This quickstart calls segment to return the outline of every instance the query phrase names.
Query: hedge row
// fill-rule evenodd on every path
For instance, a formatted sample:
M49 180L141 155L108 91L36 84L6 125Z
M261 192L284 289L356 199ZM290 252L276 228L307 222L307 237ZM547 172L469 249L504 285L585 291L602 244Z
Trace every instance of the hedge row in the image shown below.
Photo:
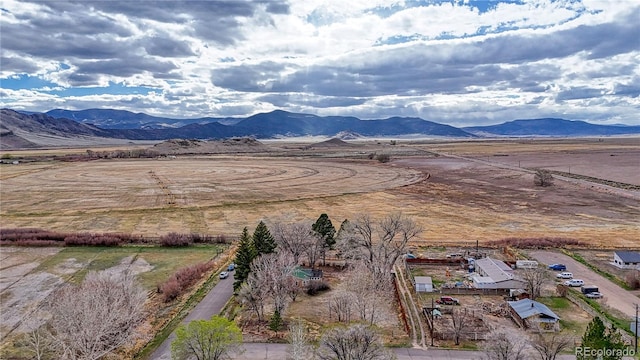
M162 296L164 302L170 302L185 292L201 278L203 274L207 273L213 266L213 262L206 262L179 269L166 281L158 286L157 290Z

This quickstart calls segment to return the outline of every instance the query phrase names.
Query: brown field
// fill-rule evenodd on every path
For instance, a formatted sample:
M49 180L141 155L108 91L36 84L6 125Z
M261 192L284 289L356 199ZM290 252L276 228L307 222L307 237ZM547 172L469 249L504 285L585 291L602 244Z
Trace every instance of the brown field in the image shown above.
M303 150L302 146L269 144L278 151L248 156L213 155L182 156L172 159L118 159L68 163L36 162L0 166L0 215L3 227L37 227L59 231L126 232L158 236L172 231L238 235L246 225L251 229L261 218L268 223L275 221L313 220L325 211L337 226L343 220L366 212L376 218L398 210L415 219L424 229L416 245L486 241L509 237L561 237L576 238L599 247L640 247L640 191L608 188L594 183L556 180L554 187L534 187L530 167L559 168L571 164L571 172L628 184L639 184L640 141L634 138L608 139L571 140L444 142L412 142L396 146L369 142L353 147L327 146ZM392 161L385 164L366 158L372 152L392 154Z

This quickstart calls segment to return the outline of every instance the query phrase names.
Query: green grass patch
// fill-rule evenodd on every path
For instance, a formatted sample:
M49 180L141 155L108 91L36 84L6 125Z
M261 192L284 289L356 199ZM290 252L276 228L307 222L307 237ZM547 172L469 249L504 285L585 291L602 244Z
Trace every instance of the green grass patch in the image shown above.
M69 280L76 283L83 280L87 272L104 270L120 264L123 259L130 256L135 256L147 262L154 267L151 271L140 273L138 279L143 287L148 290L154 289L157 285L165 280L177 270L181 268L210 260L227 249L225 245L193 245L195 246L173 248L153 246L91 247L66 247L61 251L43 261L34 271L43 271L64 276L65 268L65 263L74 258L72 268L67 267Z
M626 290L633 290L627 283L616 276L608 272L603 270L598 267L587 261L580 255L573 252L564 249L560 250L566 255L569 256L575 260L586 266L593 271L613 282L621 287Z
M599 302L593 299L589 299L582 295L580 295L581 299L591 306L591 307L608 320L617 328L622 330L628 333L629 335L634 336L630 328L630 321L626 319L620 318L604 310Z
M571 308L573 305L567 298L561 297L541 297L537 299L536 300L546 305L553 310L558 310L558 311Z

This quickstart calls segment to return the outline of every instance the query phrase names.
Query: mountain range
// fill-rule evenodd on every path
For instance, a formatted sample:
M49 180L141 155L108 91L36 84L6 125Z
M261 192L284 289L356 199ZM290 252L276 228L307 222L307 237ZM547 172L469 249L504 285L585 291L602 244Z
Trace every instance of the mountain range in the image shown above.
M496 125L458 128L418 118L406 117L393 117L384 119L364 120L355 117L335 116L323 117L309 114L293 113L280 110L258 114L244 118L218 118L176 119L151 116L146 114L110 109L93 109L77 111L57 109L46 113L20 112L3 108L0 112L0 144L4 148L44 146L38 141L33 141L33 135L40 135L39 139L50 137L66 138L87 137L133 140L163 140L179 138L188 139L216 139L245 136L251 136L259 139L308 136L319 136L334 137L338 134L348 134L352 137L392 137L412 136L466 138L509 136L515 137L524 136L600 136L640 134L640 126L608 125L597 125L582 121L559 119L555 118L516 120Z

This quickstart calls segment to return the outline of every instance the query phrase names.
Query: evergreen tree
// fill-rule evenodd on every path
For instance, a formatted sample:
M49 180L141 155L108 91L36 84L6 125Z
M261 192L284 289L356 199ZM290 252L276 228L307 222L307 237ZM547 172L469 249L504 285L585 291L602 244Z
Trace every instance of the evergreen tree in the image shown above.
M620 335L615 327L607 328L599 317L596 316L589 324L582 338L582 342L581 346L583 349L588 348L596 350L613 349L624 349L625 344ZM611 360L618 360L622 358L622 355L618 356L615 351L611 351L602 357L588 355L577 353L577 360L590 360L594 359Z
M281 316L279 311L276 309L274 313L271 318L269 325L269 329L277 333L283 325L283 320Z
M245 227L241 236L239 247L234 261L236 265L235 272L234 290L238 290L243 282L246 280L250 272L250 264L257 255L252 238L249 236L247 227Z
M274 238L263 221L260 221L255 230L253 236L253 244L258 255L266 254L274 252L277 245Z
M335 238L336 230L331 221L326 213L323 213L312 226L313 231L320 235L320 236L323 241L322 251L323 265L325 262L326 249L332 249L336 242Z

